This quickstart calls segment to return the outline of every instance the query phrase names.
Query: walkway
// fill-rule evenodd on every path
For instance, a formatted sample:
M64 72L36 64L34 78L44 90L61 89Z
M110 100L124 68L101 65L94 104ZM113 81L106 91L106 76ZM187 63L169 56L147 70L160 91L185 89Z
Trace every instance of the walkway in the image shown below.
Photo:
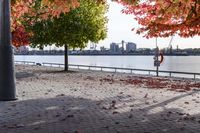
M144 86L139 86L123 81L132 79L145 78L126 74L118 74L94 72L84 71L80 72L72 71L68 73L49 68L26 66L16 66L17 88L18 100L10 102L0 102L0 133L166 133L200 133L200 108L199 104L200 100L200 93L197 89L183 92L171 91L165 87L161 89L157 88L150 89ZM176 81L181 84L185 82L193 82L191 81L181 81ZM170 79L171 82L175 82L174 80ZM170 80L168 79L161 79L164 80Z

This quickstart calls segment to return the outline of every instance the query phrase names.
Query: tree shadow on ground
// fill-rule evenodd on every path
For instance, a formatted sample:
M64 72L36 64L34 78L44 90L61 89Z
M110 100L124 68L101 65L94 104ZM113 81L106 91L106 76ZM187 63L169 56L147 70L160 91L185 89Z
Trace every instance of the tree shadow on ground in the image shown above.
M78 71L70 70L67 71L63 70L48 70L44 71L41 71L44 73L51 74L64 73L78 73Z
M67 73L77 73L79 72L75 70L71 70L65 71L64 68L50 67L42 67L42 69L37 70L39 69L31 69L30 71L34 72L32 73L36 73L51 74L57 74L64 73L62 74Z
M136 104L130 107L127 103L133 103L138 99L130 99L126 96L120 97L111 97L97 101L89 99L78 97L67 96L63 95L59 95L53 98L45 99L32 99L28 100L20 101L9 102L9 103L0 108L0 132L5 133L50 133L119 133L188 133L196 133L200 132L200 128L199 124L200 120L200 114L192 115L188 114L184 112L178 108L165 108L166 103L172 102L180 98L196 93L197 92L192 92L185 95L179 96L175 98L167 100L167 101L153 105L145 106L140 106ZM113 102L114 99L120 99L120 101L117 100L115 104ZM4 103L0 102L0 105Z
M21 79L30 77L34 77L36 75L34 73L30 72L16 72L15 75L17 79Z

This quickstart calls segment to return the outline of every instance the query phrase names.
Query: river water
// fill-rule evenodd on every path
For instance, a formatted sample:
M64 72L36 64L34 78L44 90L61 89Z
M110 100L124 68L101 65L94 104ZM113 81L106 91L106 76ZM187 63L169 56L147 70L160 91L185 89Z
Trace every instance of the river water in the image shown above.
M120 67L125 68L154 69L155 69L153 62L153 56L69 56L69 64L89 65L96 66L97 66ZM187 72L191 72L200 73L200 56L168 56L164 57L164 60L159 69L162 70L176 71ZM31 56L23 55L21 56L15 56L15 61L31 61L40 63L44 62L53 63L63 63L64 61L64 56L43 56L33 55Z

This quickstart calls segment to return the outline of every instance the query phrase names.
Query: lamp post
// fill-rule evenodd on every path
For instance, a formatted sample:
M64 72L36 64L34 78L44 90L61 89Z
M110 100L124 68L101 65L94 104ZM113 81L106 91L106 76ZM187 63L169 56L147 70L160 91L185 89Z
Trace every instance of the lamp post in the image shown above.
M159 72L158 68L159 69L158 61L159 63L158 59L159 49L158 50L157 40L157 36L156 39L156 59L157 63L156 70L156 76L158 76L158 70Z
M156 76L159 76L159 71L160 61L158 60L159 56L159 49L157 45L157 36L156 38L156 46L154 60L154 65L156 68Z
M11 39L10 22L10 0L0 0L0 101L7 101L14 100L16 99L15 80L14 68L13 57L13 51L11 43Z

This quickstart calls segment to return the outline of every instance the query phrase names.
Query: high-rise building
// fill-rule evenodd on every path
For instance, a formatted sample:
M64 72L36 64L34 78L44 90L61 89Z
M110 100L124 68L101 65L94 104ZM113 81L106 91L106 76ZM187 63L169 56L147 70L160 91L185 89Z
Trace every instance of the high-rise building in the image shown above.
M124 47L125 41L123 39L121 43L122 43L122 46L121 51L123 52L124 51Z
M136 49L136 44L131 42L128 42L126 45L126 52L135 51Z
M119 45L118 45L115 43L111 43L110 46L110 51L113 53L118 53L119 51Z

